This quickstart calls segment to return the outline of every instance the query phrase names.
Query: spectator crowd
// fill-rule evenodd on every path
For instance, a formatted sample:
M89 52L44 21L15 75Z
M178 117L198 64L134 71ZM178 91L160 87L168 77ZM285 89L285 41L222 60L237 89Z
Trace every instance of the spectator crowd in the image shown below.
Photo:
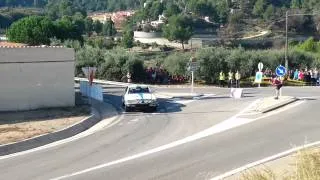
M153 68L151 67L146 69L147 81L147 83L156 84L179 84L184 83L188 81L188 77L187 76L175 75L170 75L170 73L166 70L162 68Z
M307 83L307 85L319 85L320 79L320 73L317 68L309 68L311 69L306 68L304 69L289 70L288 74L288 78L293 80L302 81ZM265 76L268 77L273 78L277 75L274 72L269 69L266 69L264 73Z

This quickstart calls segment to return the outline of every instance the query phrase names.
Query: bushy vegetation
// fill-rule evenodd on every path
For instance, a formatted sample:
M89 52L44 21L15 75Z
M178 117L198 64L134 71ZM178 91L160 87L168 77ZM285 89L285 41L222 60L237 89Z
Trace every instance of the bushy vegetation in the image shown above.
M220 48L207 48L201 49L197 51L195 56L200 62L200 68L196 75L202 78L208 83L216 83L218 75L221 70L226 73L230 70L234 71L239 70L243 77L248 77L254 74L257 70L257 64L260 62L264 63L265 68L274 69L279 65L284 63L284 51L280 50L245 50L241 48L231 49L227 49L222 47ZM317 56L311 53L302 52L297 50L290 51L288 56L289 60L289 66L293 68L306 67L310 67L318 61Z
M143 82L145 79L144 66L144 62L139 59L139 56L131 53L122 48L118 48L111 50L102 49L89 46L85 46L76 52L76 75L82 75L82 67L92 66L97 67L97 78L106 79L116 81L123 81L127 78L124 78L129 71L132 75L132 80L135 82Z
M190 59L190 54L188 53L175 53L170 55L165 58L164 59L162 63L164 68L172 75L186 75L187 73L186 68L188 63Z
M206 48L200 49L193 54L189 52L178 52L172 53L167 56L146 57L141 54L139 54L127 51L125 49L119 48L108 50L104 47L100 48L96 46L86 46L78 51L77 52L77 76L81 71L81 67L86 66L95 66L99 67L98 74L100 78L111 80L122 80L123 76L129 71L133 73L134 80L140 82L144 81L145 74L143 70L147 64L150 65L150 61L153 61L155 66L164 68L172 75L188 76L187 65L191 57L194 56L200 64L200 68L196 72L196 79L203 80L209 84L217 82L220 70L226 73L231 69L234 73L237 69L241 73L243 78L250 77L257 71L257 65L259 62L263 62L265 68L274 69L279 65L284 63L284 50L245 50L242 48L236 48L232 49L220 47L221 48ZM288 54L289 64L292 69L298 68L313 67L319 65L319 61L318 57L315 53L305 52L299 50L291 49Z
M18 8L14 9L0 9L0 33L4 33L7 28L9 28L12 23L20 19L29 16L36 15L40 15L43 13L37 9L25 9Z
M116 30L114 24L110 20L103 24L98 21L93 21L89 18L85 18L81 13L77 13L72 16L64 16L61 18L54 21L45 16L30 16L20 19L11 25L7 31L7 35L10 41L15 42L21 43L25 43L31 45L38 45L45 44L47 45L51 43L50 39L54 38L58 39L62 41L69 40L76 40L83 41L83 35L86 34L90 37L91 34L95 33L110 37L114 36L116 34Z
M13 42L24 43L31 45L42 45L40 44L49 45L50 43L50 38L56 37L56 38L61 40L74 39L82 41L82 32L81 27L77 26L76 20L66 17L63 18L58 21L54 22L47 18L42 16L32 16L24 18L17 21L11 25L7 32L7 36L9 40Z

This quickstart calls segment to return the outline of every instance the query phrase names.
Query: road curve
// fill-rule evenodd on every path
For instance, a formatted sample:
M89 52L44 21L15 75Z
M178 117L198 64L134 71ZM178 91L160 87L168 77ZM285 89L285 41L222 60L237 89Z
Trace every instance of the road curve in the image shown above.
M194 134L218 123L234 115L248 105L255 99L257 94L262 96L264 91L269 93L271 89L253 90L249 93L251 97L240 100L234 100L223 96L192 101L187 103L182 101L169 101L162 98L159 112L154 114L135 113L124 114L121 121L116 125L98 132L87 137L65 144L21 156L0 160L0 167L1 179L51 179L66 175L136 154ZM320 114L318 110L320 101L316 99L307 101L300 106L288 111L222 133L211 136L137 159L121 163L67 178L66 179L205 179L218 175L227 171L288 149L293 145L302 145L307 138L310 142L320 140L320 122L317 118ZM122 89L115 89L110 90L105 98L119 105L119 95ZM303 89L310 94L315 95L320 91ZM286 93L299 94L299 92L289 88Z
M193 101L188 100L184 101L176 101L160 99L160 103L159 112L151 114L149 113L133 113L123 114L119 123L111 127L72 142L20 156L0 160L0 167L1 179L49 179L93 166L102 163L115 160L123 157L128 156L169 143L193 134L207 128L228 118L240 111L242 107L249 104L252 98L236 101L229 98L219 97L219 99L205 99ZM120 106L121 100L122 88L109 88L105 97L108 101L112 101L116 106Z

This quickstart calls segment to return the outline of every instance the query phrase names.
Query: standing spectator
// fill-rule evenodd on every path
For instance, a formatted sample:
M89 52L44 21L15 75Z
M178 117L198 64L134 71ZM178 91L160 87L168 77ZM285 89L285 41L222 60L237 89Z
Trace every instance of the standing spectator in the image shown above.
M294 73L293 80L298 80L299 78L299 72L297 68Z
M234 76L232 71L230 70L228 74L228 87L231 88L232 86L234 77L232 76Z
M147 79L148 83L152 82L152 71L153 71L152 67L151 67L147 69Z
M131 74L129 71L127 74L127 82L129 83L133 82L132 81L131 77L132 79Z
M303 74L302 70L300 70L298 76L298 80L303 81L304 79L304 72Z
M223 71L221 71L219 75L219 85L220 87L224 87L225 75Z
M240 88L240 83L241 75L237 69L235 76L236 84L236 88Z
M319 73L317 69L318 68L314 68L313 74L314 80L314 85L317 86L317 83L319 79Z
M279 99L280 93L280 91L283 85L283 83L280 78L281 77L277 77L273 79L273 85L275 86L276 94L275 100L276 98L276 100Z
M311 76L310 72L306 70L304 73L304 78L305 82L309 85L311 81Z
M154 69L151 76L152 78L152 82L153 84L156 83L157 74L155 70Z
M309 75L310 73L310 85L313 86L315 81L314 74L312 69L311 68L308 72Z

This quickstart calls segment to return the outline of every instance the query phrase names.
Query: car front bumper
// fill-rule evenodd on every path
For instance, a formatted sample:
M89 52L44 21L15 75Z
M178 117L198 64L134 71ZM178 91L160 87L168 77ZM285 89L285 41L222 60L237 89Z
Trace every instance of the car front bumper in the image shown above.
M154 108L158 106L157 103L140 103L138 104L126 104L127 107L134 108Z

